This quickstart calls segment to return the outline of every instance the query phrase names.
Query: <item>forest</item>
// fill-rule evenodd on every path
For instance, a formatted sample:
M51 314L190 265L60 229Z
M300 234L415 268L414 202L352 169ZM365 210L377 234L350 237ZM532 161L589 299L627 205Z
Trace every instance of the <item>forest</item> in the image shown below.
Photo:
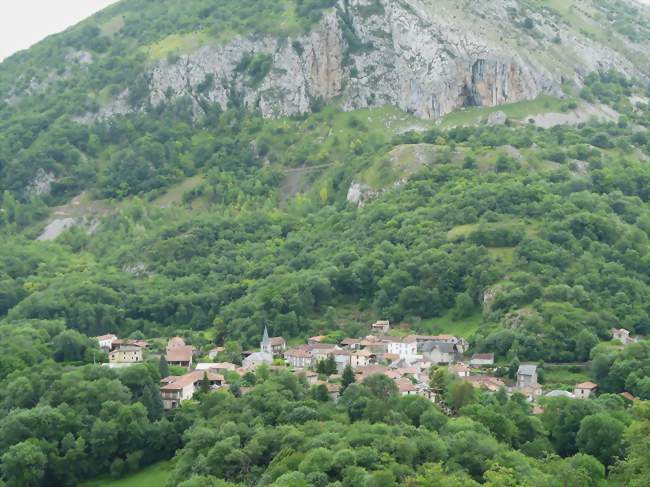
M224 105L202 102L198 118L195 99L166 97L158 106L150 105L145 67L157 61L178 62L185 42L200 44L205 38L227 40L241 34L287 36L305 32L337 3L330 0L122 1L82 24L0 64L0 487L72 487L93 479L121 479L163 461L169 468L168 487L303 486L644 486L650 483L650 242L650 86L611 70L586 75L581 86L566 82L561 96L536 98L524 106L571 114L585 106L603 106L617 117L542 128L533 118L507 116L503 124L486 123L490 112L478 107L454 115L482 114L477 123L457 124L420 120L393 107L344 111L317 98L310 99L310 113L271 120L248 108L234 89ZM468 340L470 352L495 353L495 372L510 384L520 363L537 363L543 388L571 389L579 377L597 382L598 394L589 401L545 396L533 407L522 394L479 390L441 367L430 370L431 384L440 402L403 394L383 375L343 381L340 397L334 401L323 383L313 384L280 363L243 374L226 374L227 385L216 392L204 389L173 411L163 411L159 381L185 372L159 359L168 338L181 335L204 361L212 347L225 347L216 359L241 364L243 350L257 349L263 328L295 345L317 334L332 342L366 336L369 322L390 319L396 335L454 333ZM101 366L109 359L93 337L109 333L153 343L142 364L120 370ZM614 30L632 40L648 34L631 9L600 1ZM237 64L237 72L253 87L270 74L269 56L250 53ZM56 217L72 213L75 221L55 239L41 238ZM97 115L108 100L123 96L127 110L108 118ZM639 340L626 346L612 339L611 328L624 328ZM368 48L350 40L347 55ZM342 382L322 367L318 378ZM355 186L363 193L357 202L349 196ZM535 22L529 17L522 27L534 32Z

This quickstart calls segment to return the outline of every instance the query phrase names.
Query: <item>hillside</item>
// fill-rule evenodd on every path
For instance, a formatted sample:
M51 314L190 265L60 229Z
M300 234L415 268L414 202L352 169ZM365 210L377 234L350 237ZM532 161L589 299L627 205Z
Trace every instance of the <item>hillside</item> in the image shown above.
M502 0L486 2L437 0L125 0L0 63L0 343L0 487L76 485L94 476L118 478L165 459L150 471L176 486L477 485L647 485L647 402L650 392L650 216L650 9L628 0ZM186 372L161 360L168 338L179 335L195 348L197 360L241 363L243 351L257 349L263 328L297 346L318 334L331 344L367 335L370 322L390 319L393 336L452 334L467 340L466 361L475 353L494 353L496 364L478 375L497 374L505 387L495 393L472 388L449 368L435 366L407 379L437 397L401 397L410 386L374 374L352 385L322 369L316 384L282 366L225 374L223 390L209 393L209 384L176 410L163 412L159 380ZM96 364L110 360L91 337L108 334L150 341L143 364L117 371ZM520 363L537 364L542 391L563 390L559 397L526 398L514 384ZM561 396L586 380L598 382L598 398L581 401ZM639 342L627 346L612 338L611 328L627 329ZM215 346L225 347L216 357L206 357Z

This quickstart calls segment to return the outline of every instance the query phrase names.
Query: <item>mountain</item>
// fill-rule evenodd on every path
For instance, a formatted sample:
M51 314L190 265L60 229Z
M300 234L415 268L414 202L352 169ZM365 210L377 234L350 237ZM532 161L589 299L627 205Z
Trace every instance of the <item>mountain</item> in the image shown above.
M0 344L0 486L77 485L98 474L120 477L160 460L176 459L136 474L162 476L173 486L476 485L647 485L650 308L650 9L628 0L465 0L123 0L74 27L0 63ZM432 367L429 378L398 368L436 398L410 397L414 384L372 374L356 385L332 375L315 384L281 367L225 375L228 390L202 391L174 411L162 412L159 380L182 372L162 361L168 338L181 335L203 360L219 345L217 360L240 362L244 350L257 348L263 329L297 347L316 334L330 344L368 335L370 322L390 319L392 336L452 334L465 339L472 353L494 353L495 368L471 372L479 382L510 386L496 393L476 389L444 367ZM109 360L92 337L110 333L151 343L143 364L116 371L96 364ZM539 387L553 396L534 398L535 410L514 382L520 364L537 364ZM571 400L575 384L597 383L594 399Z
M423 118L436 119L460 107L490 106L532 99L542 94L561 95L563 82L581 83L590 72L613 70L646 80L650 74L648 12L632 2L587 2L499 1L486 3L449 1L309 0L296 2L188 2L177 25L173 16L180 15L177 2L124 1L81 25L36 47L35 52L19 54L6 63L5 72L13 65L34 65L34 71L22 71L17 85L4 85L2 98L13 104L29 93L42 91L62 77L76 85L99 65L108 70L125 51L136 52L132 60L138 72L137 88L127 79L97 80L83 91L94 101L93 112L81 114L83 120L131 111L146 103L156 106L170 98L190 96L198 116L202 105L217 103L225 108L234 96L266 117L287 116L309 112L314 103L334 103L346 110L392 104Z

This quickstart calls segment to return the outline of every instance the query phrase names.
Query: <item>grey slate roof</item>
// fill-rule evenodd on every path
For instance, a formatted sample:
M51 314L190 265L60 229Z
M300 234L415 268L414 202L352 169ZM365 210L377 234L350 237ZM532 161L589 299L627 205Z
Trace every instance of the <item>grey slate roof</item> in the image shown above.
M451 343L444 343L431 341L427 341L422 346L422 352L426 353L436 349L443 353L455 353L456 349L455 345Z
M530 376L536 373L537 366L533 364L521 364L518 369L518 370L517 374L521 374L523 375Z

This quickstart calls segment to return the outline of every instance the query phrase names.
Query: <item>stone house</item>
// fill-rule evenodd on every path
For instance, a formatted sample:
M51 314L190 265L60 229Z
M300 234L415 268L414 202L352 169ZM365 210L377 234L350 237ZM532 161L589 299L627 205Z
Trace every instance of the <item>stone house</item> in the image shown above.
M109 363L111 367L123 367L143 362L143 356L141 347L131 346L122 346L109 353Z
M366 366L371 363L372 355L371 351L365 350L358 350L351 353L350 358L350 364L353 369Z
M285 361L293 368L308 368L312 366L314 360L310 351L302 348L295 348L287 350L284 354Z
M517 374L516 387L519 389L530 386L538 385L537 366L533 364L521 364L518 369Z
M588 399L596 390L598 386L592 382L588 381L576 385L574 389L574 396L578 399Z
M422 346L422 355L424 360L436 364L445 364L454 363L462 359L462 355L455 344L449 343L444 343L429 341Z
M388 333L390 329L390 322L387 320L380 320L371 325L371 331L377 333L382 334L384 335Z
M249 369L255 369L262 364L266 364L271 365L274 358L272 354L267 352L255 352L243 359L242 364L244 368Z

